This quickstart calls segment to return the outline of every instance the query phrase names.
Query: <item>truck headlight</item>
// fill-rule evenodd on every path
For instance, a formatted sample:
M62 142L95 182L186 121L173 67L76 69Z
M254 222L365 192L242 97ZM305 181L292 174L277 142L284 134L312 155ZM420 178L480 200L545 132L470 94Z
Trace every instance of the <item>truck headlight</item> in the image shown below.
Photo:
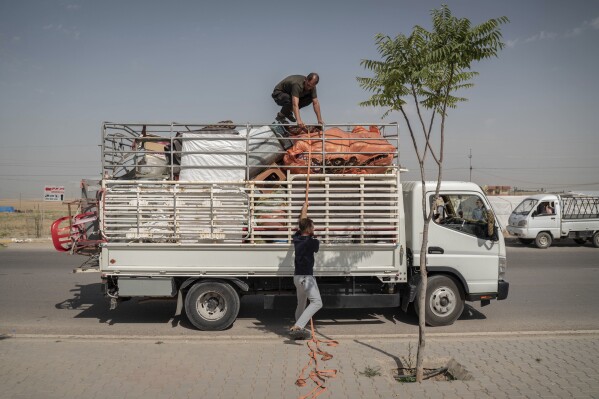
M527 220L522 220L518 222L518 227L526 227L527 225Z
M507 261L506 257L499 257L498 269L499 273L499 280L505 280L505 275L507 268Z

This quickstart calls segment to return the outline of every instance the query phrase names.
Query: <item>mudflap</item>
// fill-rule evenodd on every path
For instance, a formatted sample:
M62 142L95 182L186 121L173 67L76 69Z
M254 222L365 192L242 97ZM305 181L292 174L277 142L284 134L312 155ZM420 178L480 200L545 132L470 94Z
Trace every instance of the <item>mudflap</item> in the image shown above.
M420 275L412 275L410 278L406 289L402 290L401 299L401 309L405 312L407 312L407 309L410 303L414 301L417 293L419 282L420 284Z

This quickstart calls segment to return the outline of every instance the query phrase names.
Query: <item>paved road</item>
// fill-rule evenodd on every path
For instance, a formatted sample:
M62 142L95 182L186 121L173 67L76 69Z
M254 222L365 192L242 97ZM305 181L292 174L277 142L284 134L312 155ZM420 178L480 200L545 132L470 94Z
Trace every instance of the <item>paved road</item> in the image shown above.
M175 302L155 302L139 303L135 300L123 303L114 311L109 311L107 302L100 293L99 274L71 274L71 270L85 258L56 253L46 245L34 244L13 244L8 248L0 250L0 334L44 334L172 336L234 337L257 336L267 333L282 335L291 321L292 310L263 310L260 298L244 297L238 319L231 329L224 332L201 332L193 329L184 317L173 318ZM510 297L504 301L495 301L482 309L479 304L468 304L463 315L454 325L428 330L435 333L587 330L599 330L599 309L596 305L596 290L599 285L599 250L588 245L580 247L568 241L544 251L513 243L508 249L508 279L510 283ZM340 337L347 335L374 336L392 334L417 334L417 320L414 315L391 309L378 310L323 310L318 315L318 330L325 335Z

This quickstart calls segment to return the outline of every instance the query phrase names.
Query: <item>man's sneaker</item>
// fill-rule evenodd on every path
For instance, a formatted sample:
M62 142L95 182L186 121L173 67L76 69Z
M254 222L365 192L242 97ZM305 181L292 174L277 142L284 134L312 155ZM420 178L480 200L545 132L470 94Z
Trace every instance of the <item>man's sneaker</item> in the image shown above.
M280 123L283 124L288 124L289 122L283 114L279 112L276 117L275 120Z
M311 332L304 328L296 330L290 330L289 333L291 337L295 340L303 340L310 339L311 337Z
M285 115L286 118L293 123L297 122L296 121L296 118L294 117L292 113Z

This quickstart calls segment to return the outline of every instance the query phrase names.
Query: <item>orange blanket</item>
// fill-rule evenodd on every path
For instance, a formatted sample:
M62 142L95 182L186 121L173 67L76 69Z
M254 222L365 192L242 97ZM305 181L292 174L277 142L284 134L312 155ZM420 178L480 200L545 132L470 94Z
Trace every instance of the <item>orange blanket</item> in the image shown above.
M370 126L369 131L360 126L353 129L352 133L336 128L327 129L324 133L324 141L322 132L299 135L293 146L287 150L283 160L285 166L294 174L307 174L308 154L311 151L311 173L323 173L323 141L324 143L324 163L326 167L325 173L346 174L369 174L384 173L392 163L396 148L383 138L376 126Z

